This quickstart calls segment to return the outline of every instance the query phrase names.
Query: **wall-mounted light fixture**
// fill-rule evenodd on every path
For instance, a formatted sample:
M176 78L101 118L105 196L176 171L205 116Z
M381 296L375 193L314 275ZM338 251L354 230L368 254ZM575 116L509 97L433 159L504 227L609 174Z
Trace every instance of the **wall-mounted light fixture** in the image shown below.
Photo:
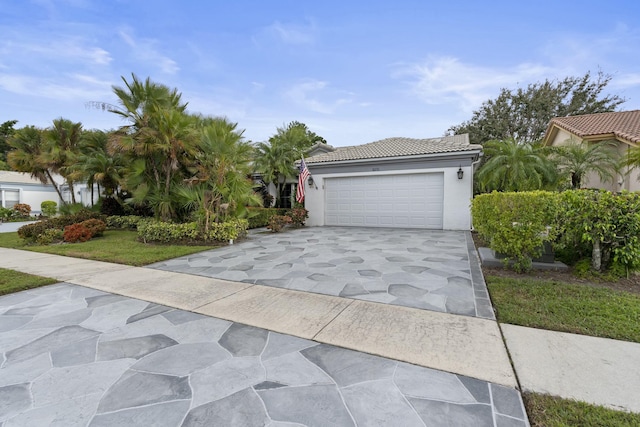
M461 167L461 164L457 172L457 176L459 180L463 179L464 172Z
M313 187L314 183L313 177L311 176L309 176L308 181L309 186L312 187Z

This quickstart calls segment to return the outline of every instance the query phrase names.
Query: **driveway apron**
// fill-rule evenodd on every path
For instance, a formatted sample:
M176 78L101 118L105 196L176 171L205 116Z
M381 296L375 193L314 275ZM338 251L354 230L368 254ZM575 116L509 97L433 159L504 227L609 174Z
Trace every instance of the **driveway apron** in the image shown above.
M314 227L290 230L285 233L273 233L263 230L251 232L246 240L236 244L151 265L151 268L289 289L462 315L495 319L470 233L461 231L445 231L342 227Z

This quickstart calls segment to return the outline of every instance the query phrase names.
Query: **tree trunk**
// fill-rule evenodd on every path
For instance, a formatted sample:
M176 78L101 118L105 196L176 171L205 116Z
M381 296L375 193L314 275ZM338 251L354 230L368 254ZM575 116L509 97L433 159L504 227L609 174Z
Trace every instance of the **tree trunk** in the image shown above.
M592 258L592 268L597 271L600 271L601 267L602 257L600 242L601 241L597 238L595 238L593 243Z
M61 204L66 205L66 201L64 199L56 183L53 179L49 171L47 169L45 172L50 182L53 186L58 195L61 202Z
M72 203L75 204L76 202L75 194L75 190L72 182L71 181L67 181L68 183L69 189L71 193L71 195Z

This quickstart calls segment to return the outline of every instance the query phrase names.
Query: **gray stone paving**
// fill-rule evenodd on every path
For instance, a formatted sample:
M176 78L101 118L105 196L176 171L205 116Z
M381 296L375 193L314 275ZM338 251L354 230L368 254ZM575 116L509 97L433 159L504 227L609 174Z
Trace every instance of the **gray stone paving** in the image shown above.
M241 426L344 426L399 425L528 426L519 392L513 389L470 378L340 348L82 287L62 283L37 289L0 297L0 423L3 427L52 425L71 426L185 426L208 425Z
M230 280L364 300L463 315L495 319L473 243L468 232L458 231L447 231L328 227L288 229L282 233L271 233L267 231L253 231L245 241L228 246L151 265L152 268Z

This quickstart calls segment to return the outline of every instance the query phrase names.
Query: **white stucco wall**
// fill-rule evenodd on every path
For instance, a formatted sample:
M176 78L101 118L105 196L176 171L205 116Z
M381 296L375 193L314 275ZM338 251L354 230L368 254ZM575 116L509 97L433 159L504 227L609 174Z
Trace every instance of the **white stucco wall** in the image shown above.
M2 184L0 187L0 191L5 192L19 190L19 203L27 204L31 207L32 213L36 215L41 213L41 203L44 201L55 201L59 206L60 204L59 197L53 188L47 188L43 186L34 186L14 184ZM2 197L2 201L5 202L5 197Z
M313 173L314 185L310 188L308 182L305 183L305 207L309 212L309 217L306 223L309 226L325 226L325 203L324 180L328 178L362 176L435 173L444 173L443 227L446 230L469 230L471 226L470 206L472 197L472 178L471 167L462 167L465 175L461 181L457 176L458 167L407 170L397 171L371 172L339 173L325 174Z

